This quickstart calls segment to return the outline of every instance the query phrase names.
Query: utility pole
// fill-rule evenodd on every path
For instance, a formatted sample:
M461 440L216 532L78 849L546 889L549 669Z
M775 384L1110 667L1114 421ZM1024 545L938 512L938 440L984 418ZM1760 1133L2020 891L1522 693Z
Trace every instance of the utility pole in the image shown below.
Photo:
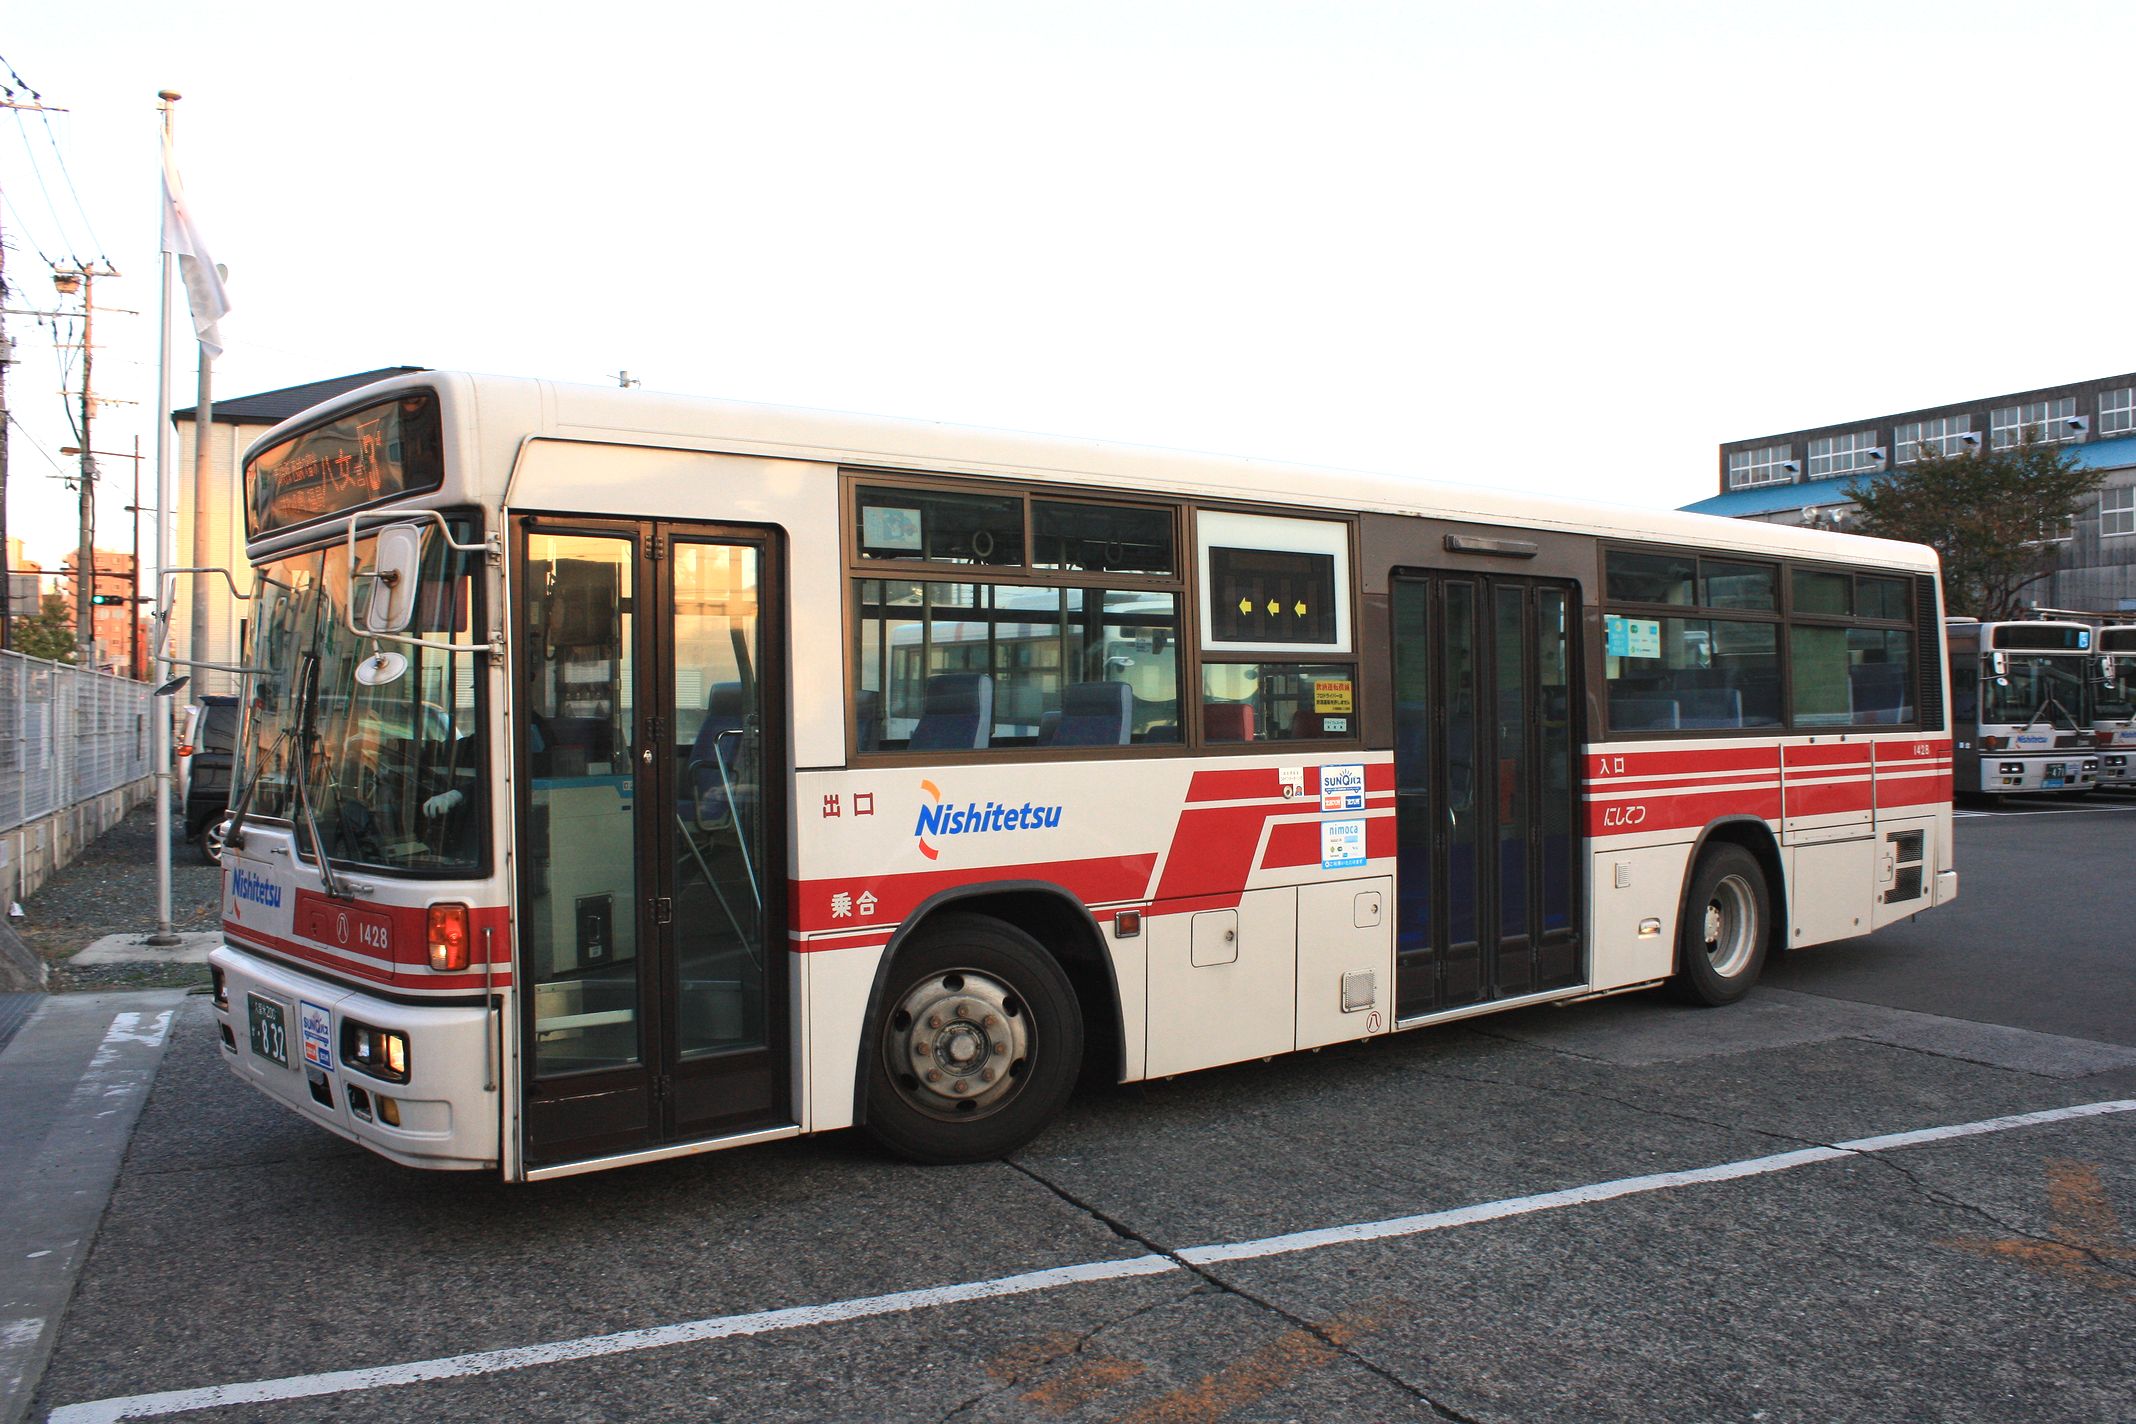
M119 276L107 263L101 267L77 262L74 267L55 271L54 284L63 297L79 291L83 304L82 376L80 419L79 541L76 574L77 666L94 666L94 633L91 609L95 576L94 559L96 458L93 452L92 422L96 400L93 394L94 324L95 303L92 289L96 275Z
M8 454L10 426L5 396L5 380L8 366L13 362L13 346L4 331L4 319L0 319L0 652L12 647L12 572L7 530ZM59 108L43 105L40 98L33 93L30 103L0 98L0 109L28 110L39 112L67 112ZM4 276L4 233L0 233L0 307L4 307L8 292Z

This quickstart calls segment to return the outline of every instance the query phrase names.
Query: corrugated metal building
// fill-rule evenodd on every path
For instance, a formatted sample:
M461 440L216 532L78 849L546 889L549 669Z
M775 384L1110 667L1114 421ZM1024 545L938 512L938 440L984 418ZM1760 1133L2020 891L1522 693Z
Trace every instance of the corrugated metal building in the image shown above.
M1852 507L1843 490L1857 480L1883 479L1915 460L1923 447L1945 453L2007 446L2021 435L2067 445L2081 466L2101 472L2102 486L2091 506L2078 512L2068 537L2058 544L2058 565L2052 578L2027 590L2027 600L2039 606L2092 612L2117 618L2136 613L2136 372L1724 443L1718 448L1718 494L1683 507L1688 511L1780 523L1843 524Z

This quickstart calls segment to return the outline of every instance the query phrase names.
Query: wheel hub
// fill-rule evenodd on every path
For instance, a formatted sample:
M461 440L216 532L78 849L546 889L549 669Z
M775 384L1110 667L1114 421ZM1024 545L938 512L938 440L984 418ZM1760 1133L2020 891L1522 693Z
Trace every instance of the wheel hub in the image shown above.
M936 1117L966 1118L996 1109L1018 1089L1031 1052L1030 1017L1012 990L988 976L968 970L928 976L901 1000L890 1016L884 1041L885 1055L900 1092L913 1106Z

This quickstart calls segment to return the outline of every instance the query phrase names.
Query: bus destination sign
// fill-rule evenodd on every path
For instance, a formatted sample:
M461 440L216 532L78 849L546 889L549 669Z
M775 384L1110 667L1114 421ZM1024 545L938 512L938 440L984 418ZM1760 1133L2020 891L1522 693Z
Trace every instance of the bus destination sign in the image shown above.
M244 471L250 534L257 536L407 494L437 488L442 482L442 441L436 395L419 391L350 412L299 433L252 457Z

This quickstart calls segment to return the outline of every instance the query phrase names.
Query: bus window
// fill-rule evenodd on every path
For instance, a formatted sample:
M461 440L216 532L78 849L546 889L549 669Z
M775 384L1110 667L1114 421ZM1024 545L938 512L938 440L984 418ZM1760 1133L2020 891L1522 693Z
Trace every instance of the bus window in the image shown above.
M1350 665L1277 663L1204 663L1202 673L1205 741L1220 742L1283 740L1351 739L1357 736L1354 670Z
M862 750L949 750L1177 742L1180 644L1176 593L1017 585L862 579L856 627L859 705L869 712Z

